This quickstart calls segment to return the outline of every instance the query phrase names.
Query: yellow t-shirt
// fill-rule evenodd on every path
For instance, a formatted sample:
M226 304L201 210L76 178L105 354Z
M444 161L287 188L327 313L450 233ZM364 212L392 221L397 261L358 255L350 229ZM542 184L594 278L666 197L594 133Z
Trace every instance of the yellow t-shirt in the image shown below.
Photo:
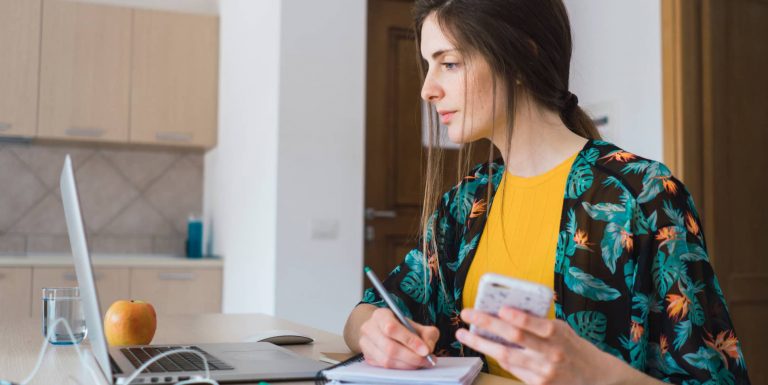
M480 278L486 271L538 283L553 288L555 259L565 188L568 175L578 152L544 174L532 177L521 177L512 175L505 171L502 181L493 201L476 253L469 269L463 290L463 308L472 308L474 304ZM489 371L493 374L514 378L511 374L502 369L495 360L488 357ZM550 306L548 317L554 319L554 306Z

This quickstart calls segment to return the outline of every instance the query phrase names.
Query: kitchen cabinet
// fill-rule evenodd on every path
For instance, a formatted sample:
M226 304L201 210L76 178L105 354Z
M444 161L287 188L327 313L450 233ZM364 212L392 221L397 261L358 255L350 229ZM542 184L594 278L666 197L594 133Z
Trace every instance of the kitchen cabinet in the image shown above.
M38 75L39 69L40 25L41 0L0 0L0 44L2 60L0 60L0 115L0 136L34 137L36 133L37 125Z
M31 310L30 303L31 293L32 269L27 267L0 267L0 317L7 318L21 318L28 317Z
M153 304L158 313L167 314L188 314L221 312L222 282L221 269L201 269L187 268L177 269L133 268L131 278L131 297L145 300Z
M134 13L133 36L131 114L130 142L145 143L205 147L213 147L216 141L218 86L218 18L210 15L187 14L137 9Z
M40 82L40 99L38 137L50 139L69 139L81 141L124 142L128 141L130 97L132 9L126 8L57 0L45 0L43 4L43 17Z
M222 295L222 259L204 259L198 260L167 256L136 256L97 257L92 259L94 276L99 296L101 312L105 313L109 306L118 299L132 299L145 300L153 304L158 314L221 313ZM0 319L15 318L40 317L42 312L41 291L43 287L72 287L78 284L71 257L0 257Z
M126 268L104 268L98 267L93 269L94 279L97 287L101 312L104 313L113 302L119 299L128 299L130 295L130 269ZM77 278L73 268L50 267L34 267L33 272L32 295L32 316L39 317L42 311L41 295L42 288L47 287L69 287L78 286Z

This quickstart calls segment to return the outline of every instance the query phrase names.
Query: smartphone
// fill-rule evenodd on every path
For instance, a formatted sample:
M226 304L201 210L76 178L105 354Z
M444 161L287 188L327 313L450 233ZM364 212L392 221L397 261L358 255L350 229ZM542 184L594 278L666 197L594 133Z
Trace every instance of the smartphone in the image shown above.
M554 297L553 291L548 287L535 283L492 273L486 273L481 278L475 302L475 309L496 316L502 307L511 307L539 317L546 317ZM513 347L520 347L514 344L499 336L470 324L470 331L492 341Z

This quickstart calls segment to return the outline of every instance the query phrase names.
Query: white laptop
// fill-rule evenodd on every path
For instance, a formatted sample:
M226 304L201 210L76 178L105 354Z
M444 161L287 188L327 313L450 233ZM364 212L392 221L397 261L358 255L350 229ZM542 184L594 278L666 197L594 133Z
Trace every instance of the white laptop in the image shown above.
M134 371L151 357L161 352L181 348L190 348L202 352L208 359L211 378L221 382L300 380L314 379L317 372L326 368L327 364L311 360L284 348L266 342L201 344L191 345L148 345L142 346L108 347L103 331L102 314L99 306L97 290L94 281L92 267L87 245L76 185L70 157L67 155L61 175L60 184L66 220L88 331L88 336L94 355L105 378L113 384L125 384L127 379ZM168 384L204 375L202 364L198 356L191 353L179 353L160 359L130 383L135 384Z

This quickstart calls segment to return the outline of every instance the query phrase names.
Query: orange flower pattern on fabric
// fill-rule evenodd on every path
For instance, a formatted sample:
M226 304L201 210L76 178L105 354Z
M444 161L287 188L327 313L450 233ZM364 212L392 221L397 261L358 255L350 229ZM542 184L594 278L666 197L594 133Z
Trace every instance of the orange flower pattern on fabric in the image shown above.
M725 331L721 331L715 338L708 332L706 332L706 336L704 340L705 343L720 354L722 360L727 368L728 366L728 361L726 357L729 357L735 360L739 360L740 358L738 340L731 329Z
M631 324L631 332L630 330L632 341L634 342L638 342L642 336L644 332L644 329L642 325L633 321Z
M576 247L585 250L592 251L590 247L589 248L590 243L588 241L588 234L585 232L581 230L577 230L575 235L573 239L576 244Z
M690 213L686 213L686 226L688 230L691 234L698 235L699 233L699 227L695 219L691 213L689 212Z
M621 233L621 241L622 247L623 247L629 252L631 252L633 248L633 239L632 236L634 235L624 230L622 230Z
M690 303L690 301L685 295L669 294L667 296L667 301L670 303L667 307L667 312L670 318L676 321L679 321L687 315Z
M470 218L474 218L478 217L486 212L487 208L487 205L484 199L479 199L481 200L475 200L473 203L472 208L470 214Z
M677 193L677 186L676 182L669 178L662 178L662 181L664 189L668 192L673 195Z
M636 158L634 154L624 151L617 151L619 152L612 153L599 159L606 159L605 164L613 160L614 161L625 163Z

